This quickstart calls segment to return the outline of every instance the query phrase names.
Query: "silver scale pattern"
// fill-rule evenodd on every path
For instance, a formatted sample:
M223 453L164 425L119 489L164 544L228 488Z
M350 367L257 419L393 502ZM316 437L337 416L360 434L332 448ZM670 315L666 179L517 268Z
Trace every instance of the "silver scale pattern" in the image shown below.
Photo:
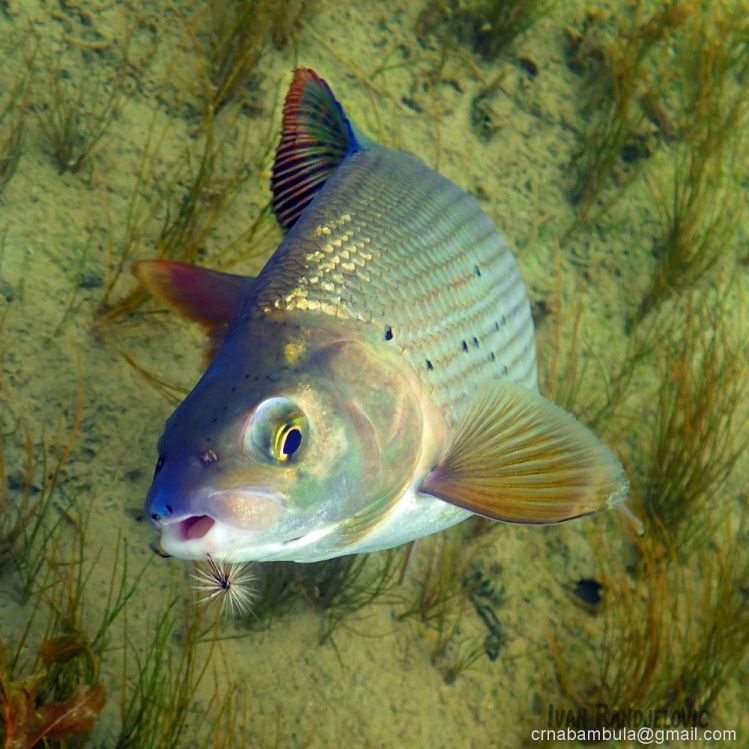
M243 305L243 318L272 313L276 310L313 311L372 324L380 329L384 345L396 345L431 390L435 402L454 418L462 400L491 377L508 376L513 382L536 389L536 372L534 333L527 295L514 258L494 226L471 196L411 155L391 149L376 147L355 153L344 161L289 233L257 279L253 292Z

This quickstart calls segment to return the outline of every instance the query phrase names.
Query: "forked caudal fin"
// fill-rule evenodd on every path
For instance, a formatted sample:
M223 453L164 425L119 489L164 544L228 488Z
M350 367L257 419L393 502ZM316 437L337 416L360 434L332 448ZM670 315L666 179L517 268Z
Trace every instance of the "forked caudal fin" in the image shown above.
M282 228L289 230L345 157L359 148L359 142L352 126L327 83L309 68L297 68L284 103L282 133L276 152L271 181L273 210Z
M132 272L153 295L181 316L191 321L200 323L206 329L210 339L208 354L209 361L221 345L230 324L254 281L253 277L243 276L214 271L185 263L167 260L143 260L133 264Z
M457 427L447 455L422 483L420 490L484 516L510 523L541 524L557 523L608 508L626 499L629 486L623 467L608 447L572 416L541 396L508 382L494 382L474 396Z

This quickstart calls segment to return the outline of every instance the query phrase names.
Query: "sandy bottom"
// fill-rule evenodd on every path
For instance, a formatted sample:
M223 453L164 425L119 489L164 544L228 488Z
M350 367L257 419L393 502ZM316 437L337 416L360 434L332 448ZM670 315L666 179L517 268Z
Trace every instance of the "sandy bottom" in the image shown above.
M159 559L149 548L154 532L133 517L148 490L158 437L176 399L195 382L201 371L202 334L153 306L105 331L95 328L96 313L124 250L133 258L154 256L165 216L186 207L189 178L198 168L203 140L198 135L206 74L199 51L206 44L208 23L200 4L159 4L141 12L120 5L25 2L2 9L0 32L6 80L20 80L31 63L23 149L17 172L0 195L0 297L3 427L8 475L19 484L24 428L28 430L37 457L63 443L74 417L79 384L84 394L83 416L71 456L63 468L50 512L56 518L73 499L89 513L85 549L87 579L82 625L94 629L102 614L118 544L127 543L129 579L149 563L127 608L126 634L133 652L145 653L172 594L184 592L177 611L185 625L197 615L190 593L191 563ZM461 44L450 50L437 74L442 49L416 38L419 6L398 2L318 4L284 49L268 44L251 78L217 116L214 131L219 190L234 179L226 209L195 243L202 263L254 275L273 250L281 233L259 214L267 204L270 153L277 136L282 96L295 64L312 66L329 81L354 121L375 139L413 152L476 196L514 248L532 301L550 313L538 328L542 379L548 375L557 321L561 326L561 363L569 353L575 316L581 312L576 354L585 377L576 401L581 408L600 402L605 381L627 345L626 322L648 283L658 219L647 184L633 183L612 211L559 244L573 222L570 163L585 123L579 105L583 83L565 64L563 26L579 18L583 4L563 1L504 58L486 63ZM602 549L625 568L630 559L626 520L598 516L551 528L498 527L463 547L468 570L491 582L485 599L502 628L496 660L481 652L489 630L476 602L465 601L451 653L480 651L477 660L451 684L444 679L444 663L435 662L436 627L400 615L415 604L433 540L420 543L404 583L342 622L320 646L321 616L300 600L263 632L225 621L216 646L199 645L198 654L211 659L191 707L185 746L201 745L215 715L216 690L242 695L254 746L365 747L529 747L532 729L546 727L552 710L565 708L549 643L576 637L582 648L595 646L596 619L573 592L578 580L597 576ZM84 96L101 91L85 109L92 122L116 79L123 88L114 119L78 172L60 174L44 131L44 115L56 86L84 81ZM133 679L134 663L123 677L124 620L114 626L100 666L110 699L88 745L110 747L119 727L122 687ZM32 608L19 606L14 572L0 574L0 633L5 644L17 642ZM635 454L642 417L631 404L620 417L598 426L603 437L628 459ZM177 389L165 396L117 353L118 349ZM135 287L126 268L109 298L117 301ZM499 83L483 101L483 130L475 126L476 98L494 80ZM730 704L736 685L730 685L720 715L736 717L747 703ZM635 388L652 393L654 369ZM43 636L43 613L31 630Z

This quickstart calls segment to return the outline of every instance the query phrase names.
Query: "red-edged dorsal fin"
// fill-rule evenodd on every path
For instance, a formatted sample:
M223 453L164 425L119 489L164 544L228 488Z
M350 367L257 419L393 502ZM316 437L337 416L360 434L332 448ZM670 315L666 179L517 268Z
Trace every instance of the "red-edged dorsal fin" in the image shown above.
M282 132L273 167L271 182L273 210L281 227L287 230L292 227L300 215L345 157L359 147L354 131L343 110L326 82L311 69L297 67L284 103Z
M211 359L220 346L233 319L255 278L213 271L186 263L167 260L144 260L132 264L132 272L154 296L184 318L202 324L209 336L208 358Z

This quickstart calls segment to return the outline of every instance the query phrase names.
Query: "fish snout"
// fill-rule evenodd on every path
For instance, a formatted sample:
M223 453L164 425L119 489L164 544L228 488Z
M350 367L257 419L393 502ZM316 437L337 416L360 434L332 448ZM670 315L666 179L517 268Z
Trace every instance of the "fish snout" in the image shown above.
M160 455L156 464L153 480L145 504L148 517L157 528L162 521L167 522L176 514L185 514L199 497L189 497L196 492L189 487L199 486L209 482L208 469L219 462L219 457L213 449L208 448L190 456L186 459L172 456Z

